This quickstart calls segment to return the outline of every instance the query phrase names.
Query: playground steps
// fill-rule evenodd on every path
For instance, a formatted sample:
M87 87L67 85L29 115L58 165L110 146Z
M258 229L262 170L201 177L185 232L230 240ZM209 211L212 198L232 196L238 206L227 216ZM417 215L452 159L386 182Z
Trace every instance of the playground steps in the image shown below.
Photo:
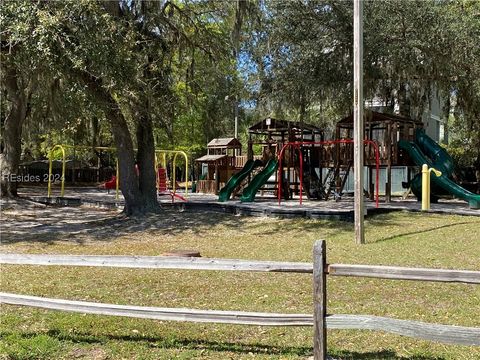
M313 198L312 193L313 184L316 179L312 179L312 175L308 170L310 165L308 163L304 162L303 168L302 185L306 195L308 199L312 199ZM300 175L300 170L298 165L296 165L295 168L295 172Z
M184 197L169 190L167 184L167 178L166 169L164 168L158 168L157 173L157 195L160 196L164 196L166 195L171 197L173 203L175 198L179 199L186 202L187 201ZM176 186L177 186L178 189L178 183Z
M168 191L167 184L166 168L158 168L157 177L157 182L158 192L164 192Z
M353 162L350 160L346 167L337 164L335 168L330 168L324 181L323 184L325 191L325 200L328 200L332 192L333 192L336 199L340 197L343 192L351 167L352 169Z
M343 193L343 190L346 184L347 179L350 172L350 170L353 166L353 161L349 161L348 165L347 166L343 171L341 170L339 175L340 181L340 186L337 190L338 193L341 194Z
M332 190L335 186L336 180L335 182L336 177L337 167L333 168L329 168L327 173L323 181L322 186L324 190L324 199L327 200Z

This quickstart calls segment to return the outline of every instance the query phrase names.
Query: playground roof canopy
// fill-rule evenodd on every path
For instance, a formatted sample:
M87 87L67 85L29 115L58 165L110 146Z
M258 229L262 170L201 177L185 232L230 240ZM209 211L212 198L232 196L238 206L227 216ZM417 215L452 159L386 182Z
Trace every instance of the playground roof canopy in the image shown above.
M323 132L320 128L310 124L292 121L282 120L271 118L266 118L261 121L249 127L248 132L256 134L277 133L293 131L297 132L301 132L301 130L309 132Z
M227 157L227 155L223 155L225 154L221 155L205 155L195 160L197 162L209 163L213 163Z
M422 126L423 124L421 121L412 119L405 117L393 114L383 113L372 111L366 110L364 114L365 123L382 123L386 122L409 123L413 123ZM337 126L343 128L353 128L353 113L348 116L344 118L337 123Z
M217 138L212 140L207 144L207 148L219 148L236 149L240 149L243 147L238 139L231 137L233 138Z

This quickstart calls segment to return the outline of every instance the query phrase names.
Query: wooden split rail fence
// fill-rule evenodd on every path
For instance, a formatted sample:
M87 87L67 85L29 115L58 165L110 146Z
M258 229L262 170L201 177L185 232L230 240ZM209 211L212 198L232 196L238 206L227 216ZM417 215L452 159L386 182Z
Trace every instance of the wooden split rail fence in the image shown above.
M480 284L480 271L452 270L365 265L327 264L325 241L317 241L314 246L313 263L261 261L151 256L112 256L76 255L0 254L0 264L115 267L161 269L240 271L298 273L313 274L313 315L303 314L289 314L168 308L119 305L46 298L0 292L1 303L42 308L55 310L171 321L179 321L267 326L314 326L314 341L313 350L315 359L326 359L326 329L359 329L383 331L415 338L452 344L480 346L480 328L435 324L367 315L327 314L327 293L326 288L327 276L344 276L365 277L398 280L408 280L442 282L455 282L469 284Z

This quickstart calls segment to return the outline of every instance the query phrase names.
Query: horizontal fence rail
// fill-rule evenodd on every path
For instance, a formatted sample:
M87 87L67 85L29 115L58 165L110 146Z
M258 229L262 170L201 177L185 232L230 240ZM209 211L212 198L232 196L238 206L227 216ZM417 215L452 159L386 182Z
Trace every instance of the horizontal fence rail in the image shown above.
M19 305L72 312L118 316L170 321L234 324L240 325L277 326L313 326L313 316L306 314L287 314L252 312L203 310L193 309L149 307L110 304L47 298L6 293L1 292L0 301L5 304ZM383 317L360 315L326 315L326 329L354 329L383 331L399 335L452 344L469 345L480 345L480 328L464 327L448 325L431 324L415 321L401 320Z
M250 312L206 310L175 308L147 307L140 306L120 305L109 304L46 298L5 293L0 293L0 302L16 305L22 305L57 310L85 313L142 318L170 321L203 322L245 325L284 326L312 326L312 316L299 314L285 314Z
M327 266L327 274L331 276L344 276L365 277L398 280L427 281L434 282L454 282L476 284L480 284L480 271L457 270L443 269L419 268L413 268L389 266L362 265L340 264L332 264Z
M27 265L46 265L79 266L114 267L139 268L166 269L203 270L239 271L270 272L312 273L312 264L299 262L249 261L251 260L221 259L194 257L150 256L119 256L75 255L23 254L0 254L0 263L6 264Z
M326 321L327 329L346 329L373 330L382 331L414 338L451 344L478 346L480 345L480 328L426 323L417 321L403 320L384 317L365 315L342 315L327 315Z
M29 254L0 254L0 264L29 265L83 266L166 269L241 271L264 272L313 273L313 264L302 262L283 262L252 260L224 259L187 257L155 256L79 255ZM330 276L348 276L378 278L396 280L430 281L435 282L454 282L476 284L480 284L480 271L397 267L393 266L359 265L341 264L329 264L324 271Z

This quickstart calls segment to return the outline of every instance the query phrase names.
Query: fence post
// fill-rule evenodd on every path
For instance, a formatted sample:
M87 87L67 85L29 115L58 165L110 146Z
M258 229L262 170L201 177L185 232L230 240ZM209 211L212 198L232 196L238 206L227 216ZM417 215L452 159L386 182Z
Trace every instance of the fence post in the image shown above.
M326 265L326 244L324 240L320 240L315 242L313 250L313 295L314 317L314 347L313 345L314 360L327 360L327 348L326 317L326 304L327 299L326 294L326 275L325 271Z

